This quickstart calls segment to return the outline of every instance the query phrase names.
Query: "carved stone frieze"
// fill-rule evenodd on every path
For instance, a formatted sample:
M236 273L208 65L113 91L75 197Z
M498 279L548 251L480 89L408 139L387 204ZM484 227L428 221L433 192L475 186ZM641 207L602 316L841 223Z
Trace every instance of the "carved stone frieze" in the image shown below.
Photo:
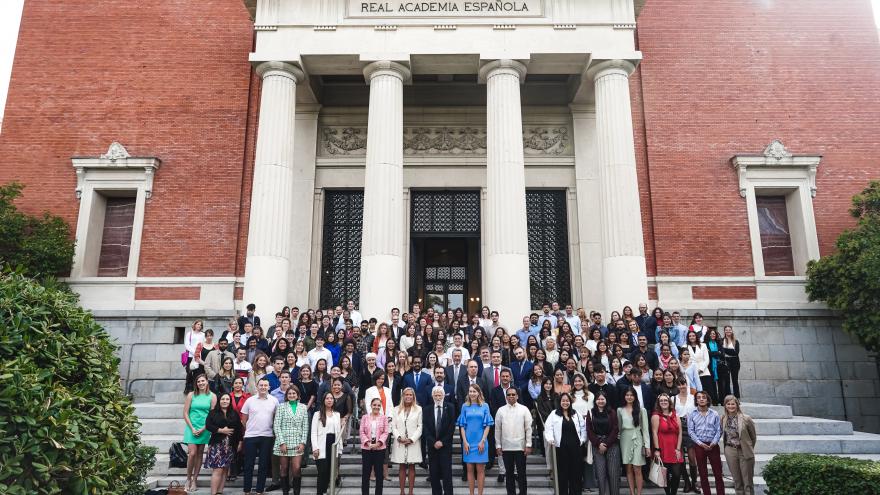
M403 128L403 146L405 155L456 155L465 156L486 154L487 139L485 126L413 126ZM326 156L361 156L366 154L367 138L367 128L363 126L326 126L321 128L320 139L320 154ZM571 155L572 151L569 141L569 129L564 126L559 127L526 127L523 133L523 148L526 156Z

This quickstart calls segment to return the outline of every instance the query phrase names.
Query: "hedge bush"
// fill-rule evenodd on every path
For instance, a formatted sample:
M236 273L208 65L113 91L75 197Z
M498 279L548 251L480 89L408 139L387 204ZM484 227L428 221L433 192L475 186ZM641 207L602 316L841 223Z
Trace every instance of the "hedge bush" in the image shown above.
M19 273L0 273L0 494L143 494L143 480L147 471L152 467L154 450L140 445L139 424L130 401L122 392L118 370L119 363L108 335L89 313L79 307L76 295L51 286L44 286Z
M767 484L769 495L823 495L856 494L865 495L880 494L880 462L833 456L806 454L781 454L776 456L764 467L762 475Z

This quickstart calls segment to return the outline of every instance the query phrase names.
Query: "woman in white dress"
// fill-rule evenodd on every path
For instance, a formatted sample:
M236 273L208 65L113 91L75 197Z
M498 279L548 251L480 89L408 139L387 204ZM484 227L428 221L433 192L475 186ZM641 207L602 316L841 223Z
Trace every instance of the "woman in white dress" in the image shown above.
M394 411L392 422L392 435L393 441L392 445L391 462L399 464L399 478L401 495L404 495L404 489L408 480L409 495L413 495L415 479L415 465L422 462L422 455L420 445L420 440L422 432L422 410L416 402L414 390L410 386L401 393L401 403Z

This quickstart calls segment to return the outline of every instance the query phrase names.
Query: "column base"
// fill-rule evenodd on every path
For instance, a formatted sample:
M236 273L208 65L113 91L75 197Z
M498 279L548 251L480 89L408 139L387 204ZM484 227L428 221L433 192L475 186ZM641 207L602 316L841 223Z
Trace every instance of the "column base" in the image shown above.
M371 255L362 257L361 264L360 295L359 308L360 313L367 319L374 317L379 321L386 321L390 315L391 309L395 307L400 308L403 313L406 307L406 302L404 296L405 278L403 257L394 255Z
M508 333L512 333L522 326L522 318L531 313L530 294L529 263L527 254L489 254L486 259L485 286L483 301L493 311L499 311L499 323L508 330Z
M249 256L246 260L246 267L243 296L244 305L251 303L256 304L256 314L261 317L261 322L274 322L274 315L286 305L290 261L285 258L266 256Z
M636 309L639 303L647 303L648 299L646 267L645 256L620 256L618 257L606 258L602 260L603 271L604 301L605 305L604 314L609 314L614 310L622 312L622 308L628 305Z

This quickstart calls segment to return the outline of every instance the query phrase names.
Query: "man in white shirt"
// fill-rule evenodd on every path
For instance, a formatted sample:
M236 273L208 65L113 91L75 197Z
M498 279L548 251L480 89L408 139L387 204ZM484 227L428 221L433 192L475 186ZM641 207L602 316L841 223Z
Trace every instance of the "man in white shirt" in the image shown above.
M580 319L576 314L574 314L572 305L568 304L565 307L565 321L569 323L575 335L581 335L582 331Z
M324 348L324 336L319 333L315 337L315 348L314 348L308 352L307 356L309 360L310 366L313 372L315 371L317 362L321 359L323 359L327 362L328 369L333 366L333 360L331 352L328 349Z
M518 403L518 390L514 387L508 387L505 392L506 404L498 409L495 418L495 441L497 455L502 457L503 464L506 468L506 485L507 495L516 495L516 486L518 483L520 495L527 495L526 464L526 456L531 455L532 429L532 417L528 408Z
M234 369L236 376L243 379L243 384L246 388L247 385L249 374L252 369L252 364L247 359L247 351L243 346L236 351L236 358L234 364Z
M246 424L244 438L244 493L251 493L255 460L258 464L256 488L257 493L264 493L265 483L268 474L274 438L273 428L275 411L279 402L269 394L269 381L263 377L257 384L258 395L248 398L242 407L241 414L242 423Z
M453 352L457 350L461 352L461 361L467 362L470 358L470 354L467 348L463 344L463 337L459 332L453 336L453 345L446 353L446 357L452 358Z
M542 307L542 315L538 318L538 322L539 328L543 327L544 321L550 321L551 328L556 328L557 324L557 319L555 315L551 314L550 304L544 304Z
M364 319L362 315L359 311L355 309L355 305L353 300L349 300L347 303L347 308L349 312L349 316L352 320L354 325L359 325Z

